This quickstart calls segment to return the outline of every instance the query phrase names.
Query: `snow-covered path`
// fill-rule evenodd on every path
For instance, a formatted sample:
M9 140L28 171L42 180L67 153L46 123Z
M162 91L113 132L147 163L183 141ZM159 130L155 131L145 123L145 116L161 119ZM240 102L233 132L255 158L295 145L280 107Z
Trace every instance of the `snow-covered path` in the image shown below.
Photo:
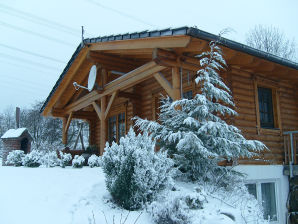
M105 202L110 199L107 191L106 191L103 173L100 168L92 168L86 167L79 169L67 168L63 169L59 167L55 168L36 168L14 167L0 167L0 223L3 224L63 224L105 223L105 216L107 217L108 223L112 223L113 216L115 216L115 220L120 219L121 215L125 216L128 213L117 208L111 209L112 204ZM142 214L138 223L150 223L150 217L146 214ZM133 223L135 219L139 214L138 212L132 212L129 216L127 221Z

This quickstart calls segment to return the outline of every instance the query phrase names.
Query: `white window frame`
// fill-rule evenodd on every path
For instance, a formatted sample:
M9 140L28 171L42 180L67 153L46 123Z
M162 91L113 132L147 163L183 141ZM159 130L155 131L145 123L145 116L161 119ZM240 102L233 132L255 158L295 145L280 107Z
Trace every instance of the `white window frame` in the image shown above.
M279 224L280 218L280 201L279 197L280 197L278 193L280 188L278 179L259 179L255 180L249 180L245 181L245 184L256 184L257 200L261 207L262 205L262 197L261 188L261 184L266 183L274 183L275 189L275 196L276 210L277 220L275 221L271 221L268 223L273 224Z

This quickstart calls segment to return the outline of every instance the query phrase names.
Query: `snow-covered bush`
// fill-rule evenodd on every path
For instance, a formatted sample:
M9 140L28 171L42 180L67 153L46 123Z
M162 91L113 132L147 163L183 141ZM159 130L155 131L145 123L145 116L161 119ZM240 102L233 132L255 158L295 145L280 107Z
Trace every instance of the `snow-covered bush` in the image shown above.
M56 151L50 151L52 152L48 152L43 155L40 160L42 166L47 167L54 167L58 165L59 165L59 161Z
M160 109L159 122L152 121L136 118L136 125L142 131L149 131L159 144L161 148L167 150L171 158L173 158L183 177L195 181L200 180L213 182L214 174L221 176L230 170L218 165L219 162L226 160L231 160L236 163L239 158L249 158L257 155L258 152L267 148L262 142L251 140L246 140L237 127L230 125L226 122L226 118L237 115L237 112L233 109L235 105L232 98L230 89L225 84L222 80L219 73L227 65L222 56L221 50L216 44L216 42L210 42L210 51L197 56L202 68L198 70L195 80L200 89L199 93L192 99L184 99L173 101L169 98L164 100ZM238 174L235 172L230 174Z
M63 168L65 168L65 166L69 165L71 160L72 160L72 157L70 153L63 153L61 150L59 153L60 158L59 162L60 160L60 166Z
M153 202L150 206L151 208L150 212L153 219L156 224L188 224L192 223L191 220L189 212L189 208L186 203L184 199L184 198L177 197L175 198L171 198L167 200L163 200L162 202Z
M82 156L76 155L75 155L74 159L72 161L72 167L77 168L82 168L85 162L85 158L81 155Z
M171 159L167 158L166 152L155 152L155 142L147 133L136 135L132 128L131 128L126 136L121 138L119 145L113 142L112 146L106 145L105 152L102 158L103 164L102 164L104 172L106 176L106 183L108 191L110 192L115 202L122 207L129 210L135 210L141 208L145 203L153 201L158 193L169 185L171 181L173 163Z
M22 160L24 157L25 156L24 151L20 150L14 150L10 152L9 153L7 157L6 165L21 166L22 164Z
M22 164L27 167L39 167L41 164L42 153L36 150L31 151L29 154L26 154L22 161Z
M95 155L91 155L88 160L88 164L91 168L96 167L100 167L101 165L101 157Z

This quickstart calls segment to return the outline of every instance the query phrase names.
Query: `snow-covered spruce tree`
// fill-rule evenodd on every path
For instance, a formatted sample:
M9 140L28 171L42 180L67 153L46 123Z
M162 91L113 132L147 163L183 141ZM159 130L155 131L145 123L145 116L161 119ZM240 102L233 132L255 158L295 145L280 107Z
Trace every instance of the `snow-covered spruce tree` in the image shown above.
M168 158L166 153L162 151L155 153L155 141L152 140L151 136L145 133L136 135L132 128L131 128L126 136L121 138L119 144L113 142L110 147L107 143L102 159L102 165L106 178L106 182L107 188L116 203L125 209L132 210L140 209L144 204L152 202L160 191L166 188L171 182L172 170L173 162Z
M148 130L159 143L161 148L166 149L183 175L192 180L212 181L216 177L222 176L224 178L218 178L219 182L225 180L230 181L226 178L231 174L230 168L219 166L218 162L225 160L231 160L235 161L242 157L251 157L257 154L255 153L266 148L264 144L258 141L252 140L246 140L239 129L232 125L227 124L223 118L238 115L233 109L234 105L229 89L223 82L219 75L220 70L224 69L226 63L222 56L222 53L216 42L210 42L210 50L197 56L202 68L196 72L195 82L200 89L199 93L192 99L183 99L172 102L169 98L164 99L160 111L159 122L152 121L136 118L136 125L141 131Z

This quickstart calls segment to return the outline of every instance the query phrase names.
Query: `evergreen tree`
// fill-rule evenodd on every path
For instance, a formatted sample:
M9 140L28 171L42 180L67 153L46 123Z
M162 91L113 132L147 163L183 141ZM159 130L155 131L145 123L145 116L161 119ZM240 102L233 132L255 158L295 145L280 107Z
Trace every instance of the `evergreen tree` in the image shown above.
M219 75L220 70L224 69L226 63L222 56L222 53L216 42L210 42L210 50L197 56L202 67L196 74L195 81L200 89L200 94L198 94L192 99L183 99L171 102L170 98L163 99L159 118L159 122L144 120L136 117L136 126L143 131L145 130L151 132L153 137L158 141L162 150L167 150L169 154L174 160L176 165L187 178L194 180L214 181L215 177L231 175L230 168L219 166L218 162L225 160L231 160L235 161L241 157L251 157L256 155L256 152L267 148L264 144L258 141L245 139L238 128L232 125L227 124L224 118L238 115L233 109L234 105L232 97L229 89L224 83Z

